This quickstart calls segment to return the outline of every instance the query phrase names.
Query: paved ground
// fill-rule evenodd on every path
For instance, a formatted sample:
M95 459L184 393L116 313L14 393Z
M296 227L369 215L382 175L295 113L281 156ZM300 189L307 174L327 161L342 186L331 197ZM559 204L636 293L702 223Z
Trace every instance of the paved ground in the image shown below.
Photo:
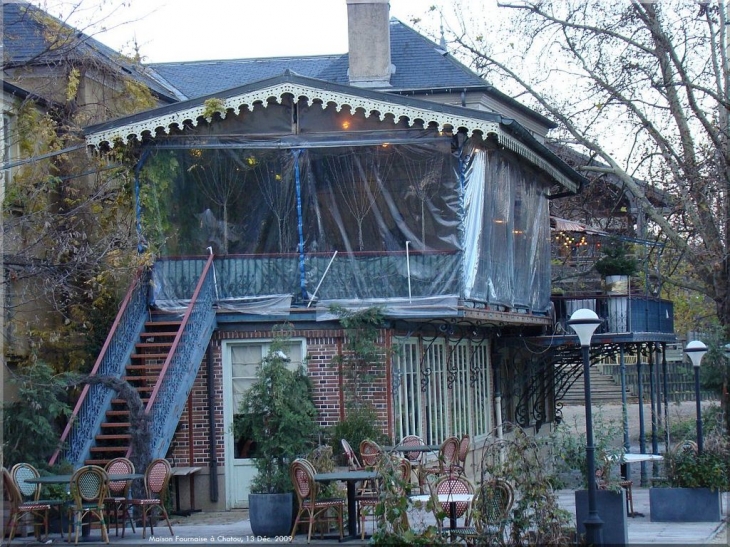
M135 534L127 533L124 540L111 534L111 542L126 545L177 544L231 544L235 545L256 544L277 544L272 539L263 540L252 535L247 513L244 509L224 512L199 512L187 517L175 516L171 518L175 535L171 536L167 527L156 527L156 536L142 540L140 531ZM723 507L724 521L720 523L665 524L651 522L649 518L648 489L636 486L634 490L635 510L645 516L629 519L629 544L634 545L685 545L690 544L713 545L730 545L728 541L727 524L728 498L726 493ZM695 417L695 402L676 404L669 404L669 421ZM584 431L585 410L584 406L574 406L563 409L564 418L568 424L576 423L580 431ZM638 452L639 424L638 403L628 407L631 444L638 448L631 452ZM607 405L594 410L594 416L599 415L606 420L622 421L622 405ZM560 505L575 514L574 495L572 489L559 492ZM30 538L17 538L12 545L32 545L37 544ZM650 405L645 405L645 428L650 431ZM306 543L306 536L298 535L293 543ZM52 536L52 544L63 543L59 536ZM419 521L419 517L413 514L410 522L415 526ZM313 539L313 546L322 542ZM421 517L424 523L429 517ZM354 541L349 544L358 544L362 542ZM647 449L651 452L650 440ZM327 541L329 545L338 541Z

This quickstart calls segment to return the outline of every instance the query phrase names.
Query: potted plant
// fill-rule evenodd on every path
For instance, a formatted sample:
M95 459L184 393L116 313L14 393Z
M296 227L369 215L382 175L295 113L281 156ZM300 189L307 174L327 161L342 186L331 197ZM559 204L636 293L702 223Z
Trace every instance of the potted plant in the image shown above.
M614 277L618 277L624 280L628 277L637 274L639 266L637 261L631 254L631 248L624 242L616 239L603 246L602 251L602 256L594 265L596 271L606 279L607 286L610 285L609 280Z
M289 465L294 459L307 453L317 435L317 412L311 396L312 387L303 367L292 369L284 350L285 346L283 337L277 336L271 346L268 354L262 361L253 384L243 397L233 428L236 436L254 440L253 453L257 473L251 483L249 498L249 513L252 530L255 535L265 537L290 535L293 521L294 494L289 472Z
M652 521L661 522L718 522L722 519L721 506L721 492L730 490L730 449L727 438L723 435L717 434L706 437L702 454L698 453L695 443L681 443L674 449L664 454L664 467L666 474L666 485L650 488L650 512Z
M593 415L594 447L595 465L597 473L596 480L600 479L600 487L596 492L596 502L598 513L603 522L603 539L606 544L621 545L628 545L628 527L626 503L626 493L620 485L620 478L617 469L624 449L615 441L621 438L621 427L615 420L606 420L599 412ZM588 509L586 436L584 430L575 424L560 423L552 434L550 443L553 451L555 471L559 478L568 475L577 480L579 487L575 491L576 513L576 529L578 536L585 533L584 522L588 516Z

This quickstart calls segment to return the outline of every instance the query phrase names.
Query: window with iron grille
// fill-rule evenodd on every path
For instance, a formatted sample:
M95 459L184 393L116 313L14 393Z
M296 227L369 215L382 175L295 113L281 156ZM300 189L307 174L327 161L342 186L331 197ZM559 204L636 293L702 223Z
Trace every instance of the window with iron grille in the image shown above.
M492 410L490 390L491 380L488 340L462 340L457 342L443 338L427 340L422 338L404 338L396 340L393 358L394 436L399 439L406 435L418 435L428 444L438 444L451 435L470 434L472 438L489 433L492 428Z

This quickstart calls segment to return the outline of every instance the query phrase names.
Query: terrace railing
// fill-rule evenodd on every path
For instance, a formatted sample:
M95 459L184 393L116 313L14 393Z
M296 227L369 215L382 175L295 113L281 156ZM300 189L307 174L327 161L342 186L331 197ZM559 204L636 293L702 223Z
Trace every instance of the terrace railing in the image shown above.
M553 296L552 301L555 309L556 329L566 333L574 333L567 323L574 311L581 308L592 309L603 321L595 333L629 333L644 332L665 333L669 334L674 333L673 312L673 303L667 300L639 295L568 295L564 296Z

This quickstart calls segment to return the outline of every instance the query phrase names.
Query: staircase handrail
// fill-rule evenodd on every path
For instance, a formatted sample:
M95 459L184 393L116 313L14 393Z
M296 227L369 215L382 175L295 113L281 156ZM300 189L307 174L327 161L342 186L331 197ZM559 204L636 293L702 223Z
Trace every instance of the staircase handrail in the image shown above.
M137 270L113 323L109 333L92 369L88 376L94 376L100 374L117 377L122 376L126 362L125 358L119 356L119 352L123 351L127 354L131 353L132 344L139 330L140 315L146 315L148 294L146 290L149 284L150 272L149 267L143 266ZM69 451L73 446L72 442L76 426L82 416L98 416L102 410L105 388L101 385L95 385L85 384L60 439L58 446L49 461L49 466L57 463L65 445L69 440ZM131 328L125 328L131 324Z
M190 364L181 354L183 349L189 352L193 351L188 343L183 344L182 341L193 329L200 330L205 326L210 326L209 317L215 315L213 307L215 300L214 272L210 275L214 258L212 252L208 258L189 304L182 318L180 326L160 372L154 388L146 404L145 413L153 418L151 426L154 442L158 445L165 440L166 434L164 421L168 420L172 416L178 417L182 409L167 408L176 403L173 399L179 392L179 387L175 385L189 380L191 386L195 378L190 371L182 368ZM207 346L208 339L200 332L196 332L201 341L204 337ZM152 412L155 406L162 408L162 410ZM173 372L171 380L169 372Z

